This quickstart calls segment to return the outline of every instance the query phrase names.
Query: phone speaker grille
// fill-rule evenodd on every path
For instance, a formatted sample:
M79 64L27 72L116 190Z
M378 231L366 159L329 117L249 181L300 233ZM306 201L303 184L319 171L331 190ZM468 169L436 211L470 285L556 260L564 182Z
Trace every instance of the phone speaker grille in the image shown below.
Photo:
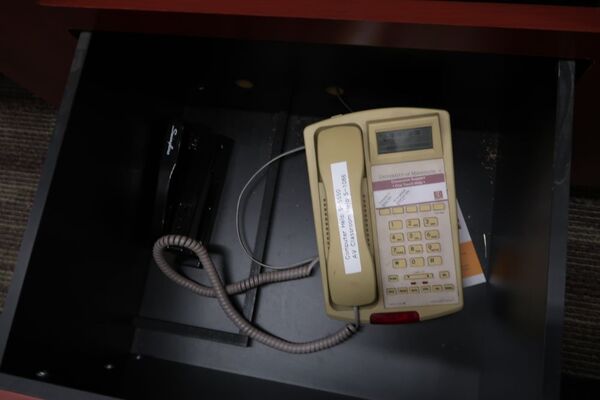
M326 198L322 198L323 221L324 233L325 239L325 243L328 250L330 247L330 239L329 222L328 207Z
M362 197L362 212L365 235L365 238L367 242L368 247L372 249L372 244L371 237L369 219L368 214L369 212L367 195L363 192Z

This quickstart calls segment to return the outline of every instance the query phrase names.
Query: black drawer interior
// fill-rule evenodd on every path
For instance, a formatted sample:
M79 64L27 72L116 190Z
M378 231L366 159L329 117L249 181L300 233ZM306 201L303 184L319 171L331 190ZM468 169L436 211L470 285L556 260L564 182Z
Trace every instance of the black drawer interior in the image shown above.
M304 397L343 395L373 398L432 398L443 394L450 398L532 398L557 388L558 361L550 355L558 353L566 238L557 224L567 216L564 187L568 182L573 63L549 59L431 52L383 48L106 34L98 33L80 38L85 54L74 73L80 74L70 114L61 116L67 128L56 132L57 163L45 167L53 176L41 218L29 221L38 230L31 251L20 254L26 272L1 366L3 373L122 398L198 397L202 392L229 396L263 392L264 397ZM239 190L255 169L275 155L302 144L302 130L307 124L347 111L341 101L326 90L331 87L342 87L344 101L354 110L399 106L447 109L451 115L458 197L489 283L464 290L465 308L461 313L424 323L398 326L367 326L352 340L325 353L297 356L281 353L247 341L222 314L215 301L184 292L166 280L152 263L150 250L156 235L153 224L159 158L169 123L176 121L196 126L204 134L222 135L232 141L231 154L207 244L219 261L228 280L247 278L252 266L235 240L235 204ZM316 253L305 161L300 153L275 168L255 187L245 212L246 234L257 252L276 265L309 257ZM314 273L310 279L270 286L235 300L261 327L291 340L309 340L335 330L341 323L325 317L319 275ZM240 87L240 79L252 82L251 88Z

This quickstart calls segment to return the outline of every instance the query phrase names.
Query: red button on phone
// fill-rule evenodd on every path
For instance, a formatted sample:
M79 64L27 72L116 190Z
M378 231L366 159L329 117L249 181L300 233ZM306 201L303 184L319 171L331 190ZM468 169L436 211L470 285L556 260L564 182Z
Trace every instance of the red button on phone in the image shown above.
M377 313L371 314L370 319L370 323L375 324L397 324L417 322L420 320L418 312L414 311L407 311L405 312Z

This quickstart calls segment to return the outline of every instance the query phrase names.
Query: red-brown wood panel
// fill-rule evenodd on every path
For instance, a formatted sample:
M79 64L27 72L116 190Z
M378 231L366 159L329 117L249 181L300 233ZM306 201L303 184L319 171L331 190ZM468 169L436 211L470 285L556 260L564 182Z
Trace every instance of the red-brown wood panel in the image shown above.
M4 74L37 95L56 105L60 102L76 43L76 38L67 30L74 20L92 25L93 12L86 10L61 10L38 6L35 0L2 0L0 4L0 73Z
M397 0L345 1L299 0L293 3L269 0L255 1L167 1L43 0L43 4L60 5L64 7L46 7L38 5L35 0L6 0L0 3L0 71L34 93L57 105L61 98L76 40L69 30L94 30L175 34L183 35L386 46L406 48L545 56L592 60L594 65L578 82L576 92L574 159L574 184L600 186L600 174L595 173L600 162L595 154L600 136L595 134L597 94L600 89L600 69L596 67L600 57L600 25L598 21L599 8L537 6L508 4ZM137 7L146 10L177 10L181 12L132 11L120 10ZM227 15L238 13L264 16ZM102 7L98 10L79 7ZM195 14L201 11L217 14Z
M571 185L576 186L585 186L600 189L600 127L598 116L600 109L600 65L597 61L577 80L575 91L575 97L573 137L573 153L571 168Z
M488 3L428 0L300 0L291 1L271 0L250 1L246 0L58 0L41 0L41 4L64 7L123 10L142 10L149 11L260 16L288 17L339 20L351 20L427 24L462 26L549 30L579 32L600 32L600 9L593 7L578 7L499 3Z
M7 391L3 390L0 389L0 400L40 400L42 399L32 397L25 395Z

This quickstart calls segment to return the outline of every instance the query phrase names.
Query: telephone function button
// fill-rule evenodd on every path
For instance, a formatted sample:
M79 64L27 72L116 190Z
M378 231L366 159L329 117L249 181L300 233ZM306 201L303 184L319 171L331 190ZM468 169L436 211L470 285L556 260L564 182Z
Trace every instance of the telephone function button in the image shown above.
M442 279L448 279L450 275L449 276L449 271L440 271L439 273L439 277Z
M439 292L443 291L443 289L442 285L432 285L432 291L435 292Z
M393 207L392 209L392 213L395 214L403 214L404 212L404 208L402 207Z
M438 230L428 230L430 231L425 231L425 238L428 240L433 240L438 239L440 238L440 234Z
M410 259L410 266L413 267L423 267L424 265L424 258L422 257L415 257Z
M388 275L388 281L391 282L398 282L399 280L399 279L398 275Z
M409 253L412 254L419 254L423 253L423 247L421 244L417 244L415 245L410 245L409 248Z
M417 287L410 287L409 289L409 293L414 293L412 294L419 293L419 288Z
M427 252L441 252L441 244L439 243L427 243L426 246Z
M409 292L409 288L407 287L401 287L397 289L400 294L405 294Z
M436 217L427 217L423 218L423 223L425 227L433 227L438 226L438 218Z
M429 267L430 266L435 266L442 265L443 260L441 256L429 256L427 259Z
M419 205L419 211L422 212L427 212L431 211L431 205L429 204L423 204Z
M394 233L390 234L390 241L393 242L403 242L404 240L404 234L402 233Z
M402 220L391 220L393 221L389 221L388 225L390 230L398 230L403 228L403 224Z
M394 256L398 255L402 255L406 254L405 247L403 246L395 246L391 248L391 254Z
M436 211L441 211L445 209L445 204L443 203L435 203L437 204L433 204L433 210Z
M381 216L390 215L390 211L391 212L389 208L381 208L383 209L379 209L379 215Z
M413 241L422 240L422 236L420 231L410 231L412 232L408 232L407 235L409 241Z
M410 274L404 275L404 279L407 280L416 280L429 279L433 278L433 274L431 273L419 273L415 274Z
M397 293L397 292L396 288L387 288L386 290L386 294L391 295L396 295Z
M406 224L408 228L418 228L420 227L420 223L419 219L415 218L413 219L408 219L406 220Z
M400 268L406 268L407 266L407 264L406 259L394 259L393 262L393 268L397 269Z
M421 286L420 291L421 289L421 293L430 293L431 291L431 289L429 285L423 285L425 286Z
M444 284L444 290L447 291L451 291L455 290L455 288L454 284Z
M407 213L416 213L417 211L417 206L415 205L409 205L411 206L406 206L405 209Z

